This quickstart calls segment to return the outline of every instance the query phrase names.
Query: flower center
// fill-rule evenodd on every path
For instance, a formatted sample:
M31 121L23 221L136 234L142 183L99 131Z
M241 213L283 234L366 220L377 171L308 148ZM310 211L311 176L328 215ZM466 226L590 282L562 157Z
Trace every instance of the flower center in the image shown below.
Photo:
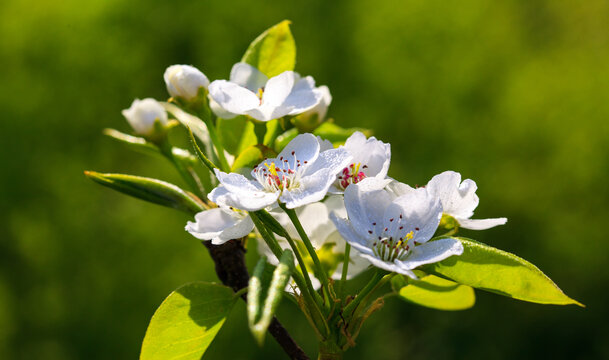
M339 183L343 190L347 188L350 184L355 184L363 180L366 176L364 172L359 169L365 169L369 166L359 163L353 163L343 169L341 175L338 176Z
M260 101L259 105L262 105L263 101L263 99L264 87L260 87L256 93L257 98L258 97Z
M420 245L416 241L412 241L419 230L418 227L410 231L405 230L403 222L404 218L400 213L399 218L391 218L386 224L384 229L377 227L377 223L372 223L373 228L378 231L370 230L367 232L371 235L378 235L372 242L372 249L375 256L384 261L392 262L395 260L404 260L408 255L413 246Z
M269 162L265 161L262 166L256 166L253 171L257 180L267 191L272 192L295 189L300 186L302 163L296 157L295 151L291 153L293 158L291 161L282 156L277 160ZM304 160L304 164L308 163Z

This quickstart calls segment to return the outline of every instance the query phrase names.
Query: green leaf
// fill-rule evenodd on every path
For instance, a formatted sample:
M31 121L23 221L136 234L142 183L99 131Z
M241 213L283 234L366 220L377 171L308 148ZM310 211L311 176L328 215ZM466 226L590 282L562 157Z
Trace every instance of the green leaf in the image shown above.
M254 130L254 124L245 116L239 116L227 120L218 118L216 124L219 139L222 143L226 151L233 155L239 155L248 147L257 144L257 139Z
M285 20L268 29L256 38L250 45L246 51L241 61L249 64L255 67L270 78L288 70L294 70L296 59L296 46L289 27L291 21Z
M85 175L92 180L100 184L131 196L150 202L172 208L184 211L190 214L196 214L204 209L203 205L197 197L187 192L172 184L155 179L129 175L119 174L105 174L92 171L85 171Z
M402 286L398 292L399 297L405 300L418 305L439 310L453 311L458 310L464 310L472 307L475 303L475 297L474 290L469 286L460 284L432 275L425 275L418 280L409 280L406 286ZM396 286L399 280L394 281L392 278L392 285ZM394 279L402 278L404 280L402 276L395 276Z
M319 136L323 139L328 140L334 144L337 145L343 144L355 131L360 131L368 137L371 135L371 131L367 129L359 128L352 128L346 129L339 126L331 122L323 122L318 128L313 131L313 134Z
M275 151L279 152L292 140L296 137L299 133L298 129L294 128L288 130L281 134L275 139L273 147Z
M276 154L273 150L263 145L258 144L249 147L242 152L235 160L231 168L231 171L234 172L239 169L247 167L252 166L259 163L266 158L274 157Z
M294 256L291 250L285 250L282 254L279 263L273 273L271 282L266 292L266 296L263 306L260 302L263 292L263 278L266 266L266 261L263 257L259 261L250 280L248 292L248 301L247 305L248 319L248 323L251 331L258 343L262 345L268 327L280 302L285 288L290 278L291 269L294 265Z
M171 293L164 301L154 314L149 324L143 341L140 358L144 360L167 359L200 359L223 325L237 298L231 289L222 285L200 282L196 282L184 286Z
M515 255L466 238L456 238L464 245L464 253L459 256L453 256L434 264L427 265L422 268L425 272L430 273L451 279L459 283L513 298L526 301L544 304L566 305L570 304L583 305L565 295L555 283L533 264Z

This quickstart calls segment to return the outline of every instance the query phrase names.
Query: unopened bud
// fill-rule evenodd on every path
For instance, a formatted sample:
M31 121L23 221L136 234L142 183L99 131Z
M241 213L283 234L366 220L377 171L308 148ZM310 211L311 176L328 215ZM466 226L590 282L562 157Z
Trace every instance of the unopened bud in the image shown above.
M189 101L196 98L201 87L207 88L209 84L208 78L199 70L193 66L185 65L172 65L165 70L164 78L169 94L173 97L179 97Z

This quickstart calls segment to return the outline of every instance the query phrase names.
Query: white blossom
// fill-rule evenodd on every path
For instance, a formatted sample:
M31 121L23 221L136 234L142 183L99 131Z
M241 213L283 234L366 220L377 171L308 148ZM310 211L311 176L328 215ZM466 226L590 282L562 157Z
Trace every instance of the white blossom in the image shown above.
M196 98L201 87L206 88L209 86L209 80L201 71L194 67L189 65L172 65L165 70L164 79L169 94L173 97L180 97L189 100Z
M232 239L237 239L248 235L253 230L254 226L253 221L246 212L222 206L220 207L202 211L195 215L195 222L188 222L184 229L200 240L212 241L213 245L220 245Z
M331 217L341 235L371 263L375 266L389 271L403 274L415 279L416 277L412 270L421 265L437 262L453 255L460 255L463 251L463 246L457 239L445 238L429 241L438 227L442 214L442 206L439 200L428 193L425 188L415 189L404 195L396 197L391 192L384 189L386 182L373 178L369 178L348 187L345 192L345 202L348 218L343 218L338 214L332 212Z
M216 169L215 173L220 183L208 196L213 202L225 204L241 210L254 211L274 205L278 200L285 204L287 208L294 208L319 201L325 197L338 172L348 164L351 158L345 149L331 149L320 151L324 143L318 138L311 134L302 134L294 138L276 158L267 159L255 166L251 173L252 180L238 173L226 173Z
M229 81L223 80L216 80L209 85L209 94L215 103L210 104L218 116L222 115L226 118L232 114L248 115L260 121L268 121L288 115L297 115L313 108L320 102L323 96L322 91L316 89L314 79L309 76L302 78L296 73L292 71L286 71L270 79L253 67L245 63L236 63L232 69Z
M151 135L154 131L154 123L158 120L162 126L166 125L168 121L168 117L166 112L162 105L152 98L146 98L142 100L135 99L130 107L122 111L123 116L126 118L136 133L143 135Z
M391 149L390 144L381 142L374 137L367 138L363 133L356 130L347 140L341 148L346 149L353 158L351 163L341 171L331 189L332 193L341 193L351 184L357 183L366 178L372 177L381 180L386 179L391 159Z
M461 182L461 174L453 171L446 171L433 177L426 186L429 193L440 200L442 204L444 213L453 217L459 222L460 227L475 230L482 230L505 224L508 218L470 219L479 203L479 198L476 194L477 186L473 180L467 179Z

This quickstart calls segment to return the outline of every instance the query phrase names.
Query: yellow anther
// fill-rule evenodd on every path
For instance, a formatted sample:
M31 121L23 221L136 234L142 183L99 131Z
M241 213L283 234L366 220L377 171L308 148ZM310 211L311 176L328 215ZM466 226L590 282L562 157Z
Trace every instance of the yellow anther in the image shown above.
M276 168L275 163L271 163L270 166L266 161L264 165L268 168L270 173L274 176L278 176Z
M405 238L408 240L411 240L413 237L413 231L411 231L407 234L406 234Z

